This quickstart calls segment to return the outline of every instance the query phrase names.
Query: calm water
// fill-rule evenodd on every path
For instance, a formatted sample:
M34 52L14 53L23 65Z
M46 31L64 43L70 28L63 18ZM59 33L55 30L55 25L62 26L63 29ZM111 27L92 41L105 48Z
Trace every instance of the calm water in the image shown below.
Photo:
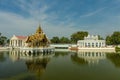
M57 52L49 54L43 54L39 53L33 54L33 56L30 55L32 54L26 54L22 53L19 51L0 51L0 80L120 80L120 54L114 53L95 52Z

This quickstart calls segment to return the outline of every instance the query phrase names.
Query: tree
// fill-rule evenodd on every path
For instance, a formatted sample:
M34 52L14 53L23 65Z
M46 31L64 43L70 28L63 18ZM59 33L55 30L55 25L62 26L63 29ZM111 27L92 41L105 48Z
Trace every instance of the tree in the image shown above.
M103 37L102 38L99 34L98 36L98 40L104 40Z
M111 36L107 36L106 39L106 44L108 45L112 45L111 38Z
M66 37L61 37L60 39L60 43L70 43L70 40Z
M113 32L114 33L110 36L107 36L106 39L106 44L111 45L116 45L120 44L120 32L118 31L117 31Z
M88 36L88 32L84 31L79 31L75 33L74 32L71 36L71 39L72 43L77 43L78 40L83 40L85 36Z
M0 35L0 45L5 45L7 42L7 37L1 35L1 32Z
M114 45L116 45L120 44L120 32L114 32L111 36L111 40Z
M60 41L59 37L55 36L57 37L53 37L51 40L51 43L60 43Z

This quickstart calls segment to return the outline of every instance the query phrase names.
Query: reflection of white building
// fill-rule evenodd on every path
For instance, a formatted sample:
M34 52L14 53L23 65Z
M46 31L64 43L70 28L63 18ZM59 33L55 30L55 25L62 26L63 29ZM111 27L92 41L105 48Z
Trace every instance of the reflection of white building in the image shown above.
M81 47L86 48L96 48L105 47L106 43L105 45L105 40L98 40L98 36L97 35L95 36L91 35L93 36L88 35L87 37L84 37L84 40L79 40L77 43L77 45L80 49Z
M92 63L95 64L93 63L98 63L100 59L101 60L102 60L106 58L106 54L103 52L83 52L85 51L81 52L83 51L78 51L77 56L80 58L82 58L90 64Z
M12 35L14 36L10 39L10 43L9 46L12 47L21 47L25 46L25 40L28 38L25 36L20 36Z

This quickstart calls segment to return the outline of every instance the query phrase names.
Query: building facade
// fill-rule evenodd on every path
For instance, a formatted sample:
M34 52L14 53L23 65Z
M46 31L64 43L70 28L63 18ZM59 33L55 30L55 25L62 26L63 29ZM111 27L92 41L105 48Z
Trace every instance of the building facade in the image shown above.
M77 46L80 48L96 48L105 47L106 45L105 40L99 40L97 35L93 36L95 35L90 36L89 34L87 37L84 37L84 40L80 40L77 42Z
M14 36L10 39L10 43L9 46L14 48L19 47L24 47L25 46L25 42L27 38L27 36L20 36L12 35Z

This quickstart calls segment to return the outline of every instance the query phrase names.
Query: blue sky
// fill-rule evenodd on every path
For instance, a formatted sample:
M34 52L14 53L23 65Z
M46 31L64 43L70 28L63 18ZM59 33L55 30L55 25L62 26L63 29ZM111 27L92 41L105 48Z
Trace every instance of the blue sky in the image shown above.
M54 36L59 36L59 37L63 36L68 37L73 33L79 31L87 31L90 33L88 34L98 35L98 34L104 37L111 34L115 31L120 31L120 0L0 0L0 32L4 35L10 37L15 34L16 35L26 35L24 36L30 35L34 33L39 24L41 25L43 30L47 35L50 39L51 38Z

